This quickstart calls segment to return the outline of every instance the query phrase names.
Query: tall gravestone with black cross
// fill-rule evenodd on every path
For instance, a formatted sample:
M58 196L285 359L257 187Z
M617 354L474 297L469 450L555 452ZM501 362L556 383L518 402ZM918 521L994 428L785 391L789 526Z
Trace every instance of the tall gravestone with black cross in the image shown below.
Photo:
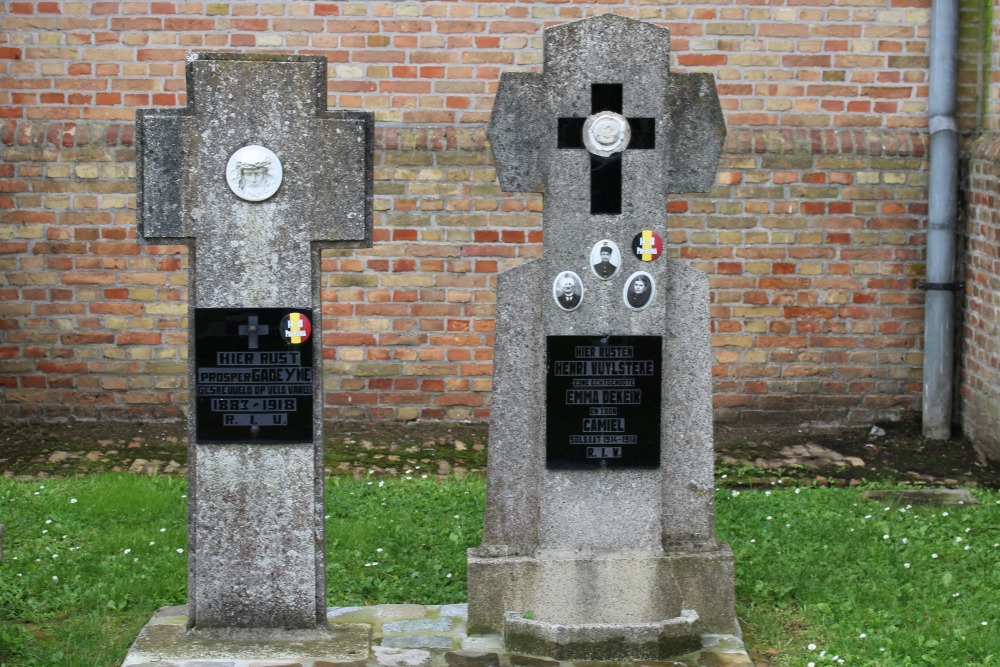
M669 73L669 30L611 14L546 29L543 73L503 73L488 131L502 190L544 192L544 257L503 273L499 285L485 532L482 546L469 552L469 631L503 632L508 650L567 659L656 659L694 649L706 633L736 633L732 551L714 535L711 363L708 276L662 254L668 194L711 190L726 130L712 75Z
M138 222L141 242L187 244L190 249L189 284L189 625L194 631L221 629L314 629L326 626L319 266L321 249L371 246L373 118L369 113L326 110L326 58L315 56L193 54L187 62L187 109L140 110L137 115Z

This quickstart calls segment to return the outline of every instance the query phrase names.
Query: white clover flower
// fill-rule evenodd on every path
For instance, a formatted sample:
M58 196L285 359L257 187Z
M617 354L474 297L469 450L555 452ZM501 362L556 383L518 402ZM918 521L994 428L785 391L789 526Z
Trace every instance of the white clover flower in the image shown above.
M904 563L903 566L906 569L910 569L911 565L908 561L907 563Z
M52 523L52 521L51 519L47 519L45 522L46 525L48 525Z
M766 520L770 521L771 519L772 521L773 517L769 515L769 516L766 517Z
M176 553L180 554L184 552L184 549L182 548L177 548L176 551Z
M954 538L954 540L957 544L958 543L962 542L962 537L958 536Z
M53 560L54 559L58 558L58 554L53 553L52 556Z
M728 475L726 474L722 474L720 478L723 479L727 479L728 477Z
M383 487L384 485L384 481L380 480L378 484L378 487Z
M124 549L123 553L127 555L127 554L131 553L131 549L129 548L125 548L127 549Z
M988 626L988 621L985 621L981 622L982 627L983 626Z
M936 553L932 553L931 556L932 559L936 559L938 558L938 554Z
M801 490L800 488L796 488L794 492L796 493L794 494L800 494Z
M452 578L452 573L447 573L446 578Z
M907 537L905 537L901 540L903 544L908 544L908 542L909 542Z
M873 515L869 514L865 516L864 519L871 519Z
M166 528L164 527L159 529L159 532L164 533L162 532L166 532Z
M766 496L770 496L771 495L771 491L770 490L766 490L764 495Z
M383 552L383 548L376 548L376 552L378 553L382 553Z
M965 551L967 551L971 550L971 546L967 545L964 548Z
M860 633L858 637L863 639L867 637L867 634L865 633Z
M817 647L817 645L813 643L810 643L807 647L807 649L811 651L815 651Z
M890 539L890 535L888 534L884 534L883 537L884 540L886 540Z
M731 496L734 497L734 498L739 496L740 495L740 491L738 490L734 490L731 492Z
M47 534L49 531L46 529L41 530L42 534Z
M71 498L69 502L71 503L69 504L75 504L79 501L75 498Z
M54 575L52 577L53 582L54 581L58 581L58 576Z
M947 512L942 512L941 516L944 517L950 516L949 515L949 513Z

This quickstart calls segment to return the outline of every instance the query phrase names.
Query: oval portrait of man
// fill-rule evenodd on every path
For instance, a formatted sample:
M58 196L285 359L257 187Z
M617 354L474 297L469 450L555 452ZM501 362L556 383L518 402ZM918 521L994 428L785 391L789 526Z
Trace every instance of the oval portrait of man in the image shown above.
M623 291L623 296L625 303L630 309L638 311L647 307L652 301L653 296L655 292L655 283L651 275L644 271L638 271L629 276L625 284Z
M590 256L590 261L594 274L602 279L607 280L613 277L617 272L621 264L621 257L619 249L613 241L605 239L596 243L593 247Z
M559 307L566 311L572 311L576 309L581 305L583 296L583 285L579 275L572 271L564 271L558 274L553 284L553 295L556 302Z

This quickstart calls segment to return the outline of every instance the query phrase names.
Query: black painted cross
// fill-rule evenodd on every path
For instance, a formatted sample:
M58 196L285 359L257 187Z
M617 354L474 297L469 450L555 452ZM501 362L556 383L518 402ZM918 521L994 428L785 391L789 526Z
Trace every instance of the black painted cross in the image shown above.
M240 325L238 330L239 336L246 336L248 339L248 349L257 349L259 345L259 336L268 335L270 327L265 324L259 324L257 315L248 316L247 325Z
M546 227L554 207L560 216L596 216L612 214L642 221L648 229L665 223L667 193L706 192L714 186L715 171L725 135L722 111L711 73L674 74L669 71L669 33L666 29L610 14L589 19L583 27L560 26L546 32L542 73L504 72L499 85L488 132L501 188L509 192L544 192ZM581 178L581 159L565 157L580 154L567 148L587 148L591 177L589 185ZM618 46L630 42L626 52ZM602 125L610 134L601 136Z
M140 240L149 243L184 243L190 247L189 308L211 323L218 308L242 325L229 331L235 349L244 335L251 349L273 349L277 323L266 325L256 316L277 309L315 313L312 355L311 397L290 398L286 387L267 383L277 369L261 355L234 356L247 362L214 362L210 347L204 367L191 367L189 393L190 484L189 505L189 623L195 628L317 628L325 625L325 567L322 435L322 386L319 273L321 248L367 247L372 244L373 119L370 113L326 109L327 65L325 57L252 54L196 54L187 61L188 108L141 110L137 113L137 214ZM288 436L279 430L280 448L253 442L253 424L292 422L270 408L255 414L251 405L304 406L305 427ZM203 446L196 416L200 405L205 414L220 412L235 434ZM200 352L194 317L189 315L190 365ZM210 378L217 378L231 392L220 398Z
M625 149L655 149L655 118L626 117L630 138L622 143L621 150L606 155L590 152L590 211L592 215L601 214L617 215L621 213L622 179L622 154ZM623 114L623 85L594 83L591 87L591 115L595 116L604 111L619 115ZM582 117L558 118L558 149L586 149L585 130L587 118Z

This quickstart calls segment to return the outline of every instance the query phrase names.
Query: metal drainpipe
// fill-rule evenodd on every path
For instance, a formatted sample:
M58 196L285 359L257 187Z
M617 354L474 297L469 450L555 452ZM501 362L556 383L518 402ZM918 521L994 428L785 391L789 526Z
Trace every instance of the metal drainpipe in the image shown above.
M929 85L930 179L929 183L926 282L920 285L926 290L925 309L925 339L923 381L923 435L935 440L949 439L951 435L954 337L954 296L957 286L954 281L958 174L958 134L956 120L957 92L957 60L959 0L932 0Z

